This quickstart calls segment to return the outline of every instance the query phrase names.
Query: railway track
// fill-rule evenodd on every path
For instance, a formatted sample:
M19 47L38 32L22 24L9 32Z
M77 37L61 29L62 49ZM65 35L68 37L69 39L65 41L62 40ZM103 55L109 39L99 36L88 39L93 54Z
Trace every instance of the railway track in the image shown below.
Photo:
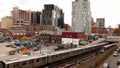
M74 59L71 61L66 63L62 66L56 67L52 67L55 68L72 68L76 66L76 65L81 63L81 62L90 58L96 55L95 53L90 53L92 54L87 54L79 58Z
M69 58L62 60L58 62L56 62L48 66L44 67L45 68L73 68L78 64L82 63L84 61L90 59L88 58L93 58L91 57L98 55L96 54L101 54L96 52L99 52L96 50L93 51L89 52L79 55ZM105 43L102 45L109 45L113 43L111 43Z
M96 52L94 50L93 52L83 53L85 54L78 55L74 57L73 57L60 61L48 66L43 67L45 68L73 68L73 67L77 65L75 64L78 64L85 60L86 60L96 55Z

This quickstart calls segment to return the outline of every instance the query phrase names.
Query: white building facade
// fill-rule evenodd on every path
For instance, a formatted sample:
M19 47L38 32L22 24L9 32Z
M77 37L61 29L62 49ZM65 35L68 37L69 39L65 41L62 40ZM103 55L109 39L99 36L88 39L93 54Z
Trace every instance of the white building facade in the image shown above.
M74 32L80 32L84 33L88 35L91 34L91 16L90 5L90 1L88 0L76 0L72 2L72 28Z

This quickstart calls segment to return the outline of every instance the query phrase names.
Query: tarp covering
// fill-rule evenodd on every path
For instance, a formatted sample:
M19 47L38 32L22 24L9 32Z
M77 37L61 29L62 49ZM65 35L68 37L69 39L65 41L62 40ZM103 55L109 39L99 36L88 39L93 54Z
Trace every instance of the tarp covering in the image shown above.
M23 35L22 40L29 40L30 38L26 36L24 36Z
M80 44L85 45L88 43L85 41L80 41Z
M24 45L24 42L16 42L15 45L19 46Z

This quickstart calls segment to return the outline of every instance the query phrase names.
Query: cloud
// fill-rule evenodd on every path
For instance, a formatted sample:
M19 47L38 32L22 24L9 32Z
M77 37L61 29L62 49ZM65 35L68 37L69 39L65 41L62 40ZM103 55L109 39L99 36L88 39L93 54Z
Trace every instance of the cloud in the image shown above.
M27 0L19 0L20 3L23 4L27 3Z
M119 21L120 23L120 18L119 20L120 16L120 13L119 15L120 9L119 10L120 5L119 2L120 4L120 0L91 0L91 5L92 15L95 19L98 18L102 18L100 17L105 18L106 21L105 22L106 27L108 27L110 24L112 27L116 27L116 23L117 25Z
M0 5L3 5L1 2Z

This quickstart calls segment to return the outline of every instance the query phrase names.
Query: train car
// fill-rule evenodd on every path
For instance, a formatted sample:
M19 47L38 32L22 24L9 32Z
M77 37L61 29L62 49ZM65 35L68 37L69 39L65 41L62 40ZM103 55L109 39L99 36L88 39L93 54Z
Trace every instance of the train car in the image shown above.
M6 60L0 61L0 68L33 68L41 66L47 64L47 55L40 56L36 55L37 56L34 55L32 56L25 56L27 57L16 59L18 58L11 59L4 61Z
M102 47L101 52L102 53L105 51L118 44L119 43L112 43L114 44L109 44Z

